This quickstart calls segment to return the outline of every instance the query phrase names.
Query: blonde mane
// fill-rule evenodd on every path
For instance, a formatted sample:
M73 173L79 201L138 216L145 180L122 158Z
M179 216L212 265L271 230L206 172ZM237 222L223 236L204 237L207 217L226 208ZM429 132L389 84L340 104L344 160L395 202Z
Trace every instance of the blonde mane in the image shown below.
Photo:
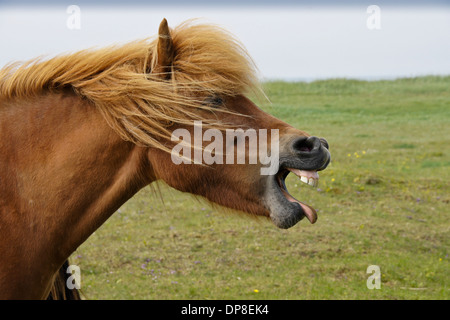
M173 124L193 125L193 120L203 120L205 125L220 125L218 120L201 119L198 108L213 112L219 111L206 103L208 97L217 96L223 97L260 91L255 66L244 47L229 33L217 26L196 24L187 22L171 30L175 55L169 79L161 74L152 73L152 67L157 59L157 37L133 42L120 46L114 46L93 50L85 50L70 54L57 56L48 60L36 59L23 63L12 63L0 70L0 98L24 98L50 92L54 94L70 87L79 96L91 102L102 114L110 126L124 139L140 145L154 147L170 152L164 143L165 138L170 140L171 133L167 128Z

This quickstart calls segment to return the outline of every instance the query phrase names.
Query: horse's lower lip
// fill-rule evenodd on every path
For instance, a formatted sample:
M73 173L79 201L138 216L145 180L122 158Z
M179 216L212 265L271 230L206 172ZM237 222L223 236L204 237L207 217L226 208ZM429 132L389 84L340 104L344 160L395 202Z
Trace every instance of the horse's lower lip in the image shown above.
M277 175L273 176L269 176L267 181L267 186L264 199L265 199L265 204L269 211L272 222L280 228L285 229L292 227L306 216L313 224L317 218L314 209L297 200L289 201L285 194L283 193L283 189L277 180Z
M286 170L279 172L276 176L277 183L280 189L286 200L292 203L297 203L301 208L303 212L304 216L306 216L312 225L317 221L317 214L314 208L298 200L291 195L288 191L285 184L284 180L289 173L292 172L300 178L301 169L295 169L287 168L287 174ZM318 175L316 171L311 171L309 172L305 172L305 174L309 174L310 176L314 176L314 178L310 178L309 183L307 180L306 182L302 180L302 182L316 186L318 182ZM302 178L305 176L301 176ZM313 180L313 184L311 183Z

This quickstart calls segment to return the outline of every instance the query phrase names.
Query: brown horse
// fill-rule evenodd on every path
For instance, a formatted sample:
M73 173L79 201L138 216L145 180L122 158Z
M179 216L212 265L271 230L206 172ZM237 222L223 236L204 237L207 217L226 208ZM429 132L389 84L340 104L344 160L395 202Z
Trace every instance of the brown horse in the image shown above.
M318 172L328 165L330 158L327 142L296 129L262 111L244 95L259 90L254 65L241 44L225 31L215 26L185 23L171 30L164 19L155 38L103 49L87 50L48 59L6 66L0 72L0 299L78 298L66 286L68 257L123 204L142 188L155 180L162 180L173 188L203 197L211 202L236 211L270 218L279 228L289 228L306 216L313 224L317 217L314 209L290 196L283 182L290 171L314 186ZM266 165L259 161L255 163L194 163L185 161L188 153L181 155L183 160L179 165L173 161L174 131L182 128L193 134L195 130L194 121L202 121L204 129L215 128L225 131L239 128L268 129L268 138L278 133L279 160L273 173L262 175L260 169ZM237 148L239 139L234 139L231 148Z

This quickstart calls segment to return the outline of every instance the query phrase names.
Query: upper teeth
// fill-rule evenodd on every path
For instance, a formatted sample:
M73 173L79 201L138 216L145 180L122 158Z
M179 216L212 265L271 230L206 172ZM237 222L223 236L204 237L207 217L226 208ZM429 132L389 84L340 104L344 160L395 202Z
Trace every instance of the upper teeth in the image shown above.
M314 187L318 187L319 176L317 172L318 171L309 171L296 169L292 169L288 168L288 170L292 172L299 177L302 182L310 185Z

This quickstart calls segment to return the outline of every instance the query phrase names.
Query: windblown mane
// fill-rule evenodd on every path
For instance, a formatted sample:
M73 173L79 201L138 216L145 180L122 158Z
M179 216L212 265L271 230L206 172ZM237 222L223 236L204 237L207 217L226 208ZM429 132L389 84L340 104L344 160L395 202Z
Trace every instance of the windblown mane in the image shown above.
M84 50L71 54L57 56L48 60L36 59L23 63L13 63L0 70L0 98L23 98L48 92L57 92L70 88L79 96L91 102L103 115L111 127L124 139L140 145L155 147L163 150L170 151L161 140L170 139L171 133L167 128L174 123L192 125L194 120L203 120L207 126L208 121L200 117L194 108L201 108L214 112L218 112L206 103L208 96L232 96L249 92L259 92L259 88L255 66L243 46L232 36L220 27L209 25L200 25L187 22L171 30L175 55L169 80L160 74L151 73L157 57L157 37L133 42L120 46L113 46L95 50Z

